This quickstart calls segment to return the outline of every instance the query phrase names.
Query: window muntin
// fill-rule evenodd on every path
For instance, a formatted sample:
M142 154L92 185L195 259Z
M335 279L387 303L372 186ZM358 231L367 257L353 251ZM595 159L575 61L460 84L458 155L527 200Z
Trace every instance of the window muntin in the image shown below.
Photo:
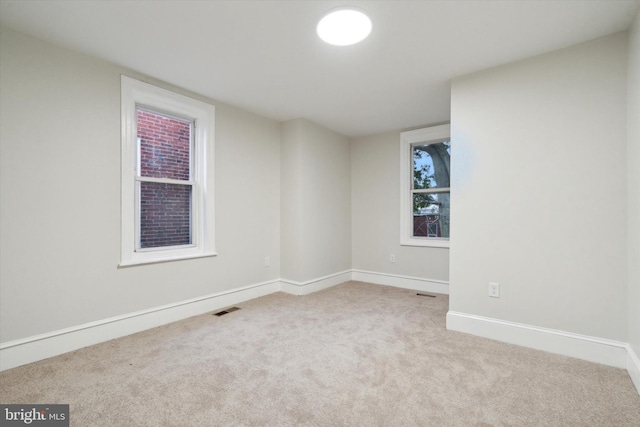
M214 134L215 106L155 86L122 76L121 85L122 135L122 209L121 266L149 263L216 255L214 248L214 176L212 171Z
M401 245L449 247L450 215L450 156L451 152L450 135L450 124L402 132L401 137Z

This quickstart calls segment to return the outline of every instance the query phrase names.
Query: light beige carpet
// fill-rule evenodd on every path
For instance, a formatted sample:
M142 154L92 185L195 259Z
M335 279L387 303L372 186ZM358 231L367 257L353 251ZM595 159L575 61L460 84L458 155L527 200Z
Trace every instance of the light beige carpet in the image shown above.
M299 297L278 293L237 305L242 309L221 317L203 315L0 373L0 403L70 403L71 426L500 426L640 426L640 400L626 371L444 330L448 297L418 297L414 291L355 282L350 282L306 296Z

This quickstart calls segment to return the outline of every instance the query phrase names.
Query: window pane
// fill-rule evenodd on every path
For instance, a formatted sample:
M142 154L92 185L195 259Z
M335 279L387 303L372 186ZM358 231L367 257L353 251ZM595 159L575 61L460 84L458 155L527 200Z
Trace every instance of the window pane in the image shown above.
M169 184L150 182L140 182L140 247L145 248L171 246L192 244L191 221L192 185Z
M137 135L139 142L139 175L144 177L167 178L185 180L190 180L190 170L191 126L190 122L139 109L137 109Z
M413 237L434 237L449 238L450 218L450 192L444 193L420 194L413 194Z
M439 188L450 188L450 141L435 143L424 145L413 145L413 189Z

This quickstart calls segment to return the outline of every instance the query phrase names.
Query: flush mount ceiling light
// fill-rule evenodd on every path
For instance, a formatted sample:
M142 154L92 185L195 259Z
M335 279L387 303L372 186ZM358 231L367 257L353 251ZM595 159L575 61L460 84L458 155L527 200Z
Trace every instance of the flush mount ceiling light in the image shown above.
M366 38L370 33L372 28L372 23L368 16L360 10L353 8L340 8L328 12L319 22L317 26L317 35L324 41L332 45L343 46L351 45L359 42Z

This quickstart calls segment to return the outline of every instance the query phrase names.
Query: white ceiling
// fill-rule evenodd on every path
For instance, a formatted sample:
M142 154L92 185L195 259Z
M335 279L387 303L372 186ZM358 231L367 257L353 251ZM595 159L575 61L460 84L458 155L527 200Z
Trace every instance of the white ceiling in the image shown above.
M303 117L351 137L448 121L450 78L534 55L554 50L627 29L638 8L639 0L471 1L158 1L109 1L105 0L41 1L0 0L0 23L4 26L125 66L150 76L201 94L280 121ZM373 22L373 30L369 38L357 45L345 47L327 46L314 34L317 22L327 10L344 5L358 6L368 12Z

